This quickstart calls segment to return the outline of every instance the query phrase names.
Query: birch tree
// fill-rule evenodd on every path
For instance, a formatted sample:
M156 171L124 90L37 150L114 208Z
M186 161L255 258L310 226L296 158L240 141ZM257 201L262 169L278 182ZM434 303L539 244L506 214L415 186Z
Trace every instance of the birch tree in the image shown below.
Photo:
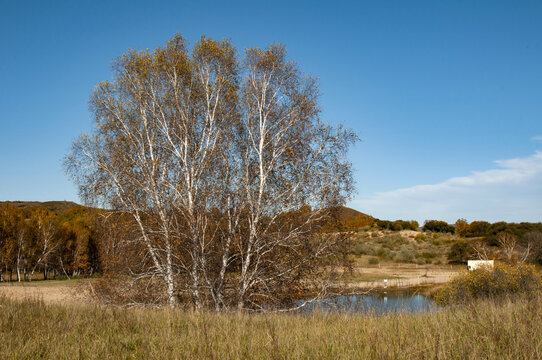
M95 126L93 132L76 140L66 160L66 168L79 186L81 196L87 203L108 208L130 216L131 223L123 241L138 250L129 252L134 258L123 272L135 280L160 281L170 306L176 306L182 298L196 308L210 307L220 310L249 307L256 308L279 300L280 289L292 289L293 285L302 283L302 277L314 262L329 252L331 241L318 232L317 223L324 217L326 207L342 204L352 191L351 167L345 156L347 149L358 138L350 131L325 125L319 119L317 80L301 73L295 63L287 61L284 46L271 46L266 49L249 49L241 60L230 41L217 41L203 37L190 49L179 34L162 47L152 51L131 51L115 60L113 81L99 83L90 100Z
M266 49L248 49L244 63L247 72L242 91L242 143L240 155L242 166L243 203L247 206L246 216L247 232L239 244L238 250L241 260L241 273L238 291L238 308L242 308L246 302L263 297L270 299L276 290L274 283L290 283L306 263L322 255L330 245L328 241L316 241L310 227L323 216L321 209L343 203L351 188L352 183L350 166L343 156L350 144L356 140L355 135L347 131L334 129L319 122L318 87L315 78L302 76L295 63L286 60L286 49L282 46L271 46ZM285 220L285 214L289 214L307 204L313 205L316 210L307 213L293 222Z
M37 240L33 250L34 265L29 278L32 279L35 272L38 267L41 266L43 270L44 279L47 279L49 264L52 259L54 253L59 246L57 236L60 226L57 221L55 216L43 208L39 208L34 211L32 215L34 226L36 229L36 234Z
M508 232L500 232L497 236L497 240L499 245L503 260L507 261L508 263L512 262L515 255L516 249L518 245L518 239L515 235Z

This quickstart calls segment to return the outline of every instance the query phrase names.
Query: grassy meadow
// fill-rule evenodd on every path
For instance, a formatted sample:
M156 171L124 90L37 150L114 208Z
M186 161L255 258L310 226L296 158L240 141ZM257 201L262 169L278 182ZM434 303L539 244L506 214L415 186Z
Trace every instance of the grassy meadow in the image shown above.
M223 314L199 313L166 309L126 309L79 304L47 304L38 299L12 300L0 298L0 359L282 359L542 359L542 298L506 300L496 303L490 300L479 301L467 306L445 308L435 313L415 314L392 314L383 316L363 315L325 314L300 315L296 314Z

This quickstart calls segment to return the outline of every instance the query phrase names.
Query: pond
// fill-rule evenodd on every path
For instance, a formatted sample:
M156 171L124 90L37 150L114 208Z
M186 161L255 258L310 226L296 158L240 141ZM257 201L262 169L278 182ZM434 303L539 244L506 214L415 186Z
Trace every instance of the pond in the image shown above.
M433 303L429 298L420 294L405 292L391 292L389 293L384 293L365 295L358 295L338 296L326 298L318 301L311 302L308 300L300 300L296 305L301 305L305 302L309 301L306 305L299 310L302 313L310 313L316 310L320 311L329 312L366 313L371 313L377 315L392 313L412 313L429 312L437 310L438 306Z

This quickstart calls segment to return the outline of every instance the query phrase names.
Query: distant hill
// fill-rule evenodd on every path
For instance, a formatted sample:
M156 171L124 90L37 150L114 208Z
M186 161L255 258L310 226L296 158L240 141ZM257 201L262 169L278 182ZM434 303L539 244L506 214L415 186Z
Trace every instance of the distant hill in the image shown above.
M337 221L329 220L325 226L334 231L351 231L356 230L364 226L371 225L375 222L375 218L371 216L350 208L342 206L341 206L328 209L331 218ZM20 209L30 209L38 207L43 207L52 212L59 215L73 208L82 205L69 201L49 201L45 202L29 201L0 201L0 206L5 203Z
M362 218L366 220L375 220L372 216L365 214L354 209L343 206L339 206L341 207L336 208L339 213L340 217L347 219L360 218Z
M325 227L329 230L337 231L355 231L365 226L371 226L375 222L375 218L371 216L350 208L344 206L340 206L329 209L331 217L331 220L328 220ZM334 222L333 219L337 220L338 223Z
M77 203L69 201L49 201L45 202L27 201L3 201L5 202L0 202L0 206L5 203L6 203L17 208L24 209L29 209L39 207L43 207L52 212L58 215L79 205Z

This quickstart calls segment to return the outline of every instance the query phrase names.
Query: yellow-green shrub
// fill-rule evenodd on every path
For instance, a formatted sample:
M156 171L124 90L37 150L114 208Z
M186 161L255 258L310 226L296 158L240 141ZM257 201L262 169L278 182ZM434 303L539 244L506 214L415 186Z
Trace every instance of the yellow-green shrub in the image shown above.
M464 303L476 298L496 298L508 295L517 294L533 294L540 293L542 289L542 278L533 265L518 264L514 266L498 263L494 269L484 268L480 268L460 274L435 293L434 298L437 303L444 305L458 303Z

